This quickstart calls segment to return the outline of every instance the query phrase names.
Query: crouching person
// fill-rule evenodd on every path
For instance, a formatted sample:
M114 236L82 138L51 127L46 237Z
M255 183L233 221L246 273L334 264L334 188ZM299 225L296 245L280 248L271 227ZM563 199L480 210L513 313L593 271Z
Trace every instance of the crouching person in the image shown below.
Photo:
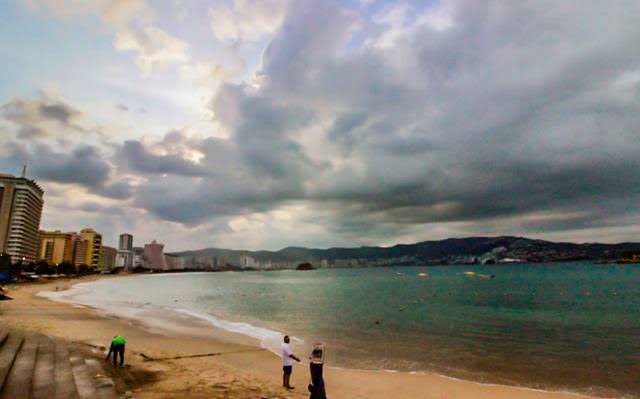
M113 355L113 363L114 367L117 367L117 359L119 354L120 360L120 367L124 367L124 358L126 339L119 335L114 337L111 342L109 352L105 360L108 361L112 353Z

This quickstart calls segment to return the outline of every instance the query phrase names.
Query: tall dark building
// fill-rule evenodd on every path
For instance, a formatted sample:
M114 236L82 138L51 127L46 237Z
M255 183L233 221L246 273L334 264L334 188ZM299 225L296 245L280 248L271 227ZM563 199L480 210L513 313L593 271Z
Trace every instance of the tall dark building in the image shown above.
M17 177L0 173L0 252L10 255L12 262L22 261L29 262L36 262L39 248L39 230L43 204L44 191L32 180L22 177Z
M122 251L132 251L133 245L133 236L130 234L124 233L119 236L119 247L118 249Z
M119 244L115 263L116 267L123 267L128 270L134 267L134 259L135 255L133 249L133 236L130 234L124 233L119 236Z

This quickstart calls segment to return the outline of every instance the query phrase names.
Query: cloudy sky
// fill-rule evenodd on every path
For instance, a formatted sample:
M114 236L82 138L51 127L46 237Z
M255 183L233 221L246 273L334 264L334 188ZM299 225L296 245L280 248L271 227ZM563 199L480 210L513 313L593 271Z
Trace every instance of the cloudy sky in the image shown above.
M133 232L137 244L157 238L171 251L215 246L241 249L277 249L290 245L323 247L389 244L462 236L510 234L576 242L640 240L640 23L640 2L588 0L475 1L309 0L9 0L0 2L0 172L19 174L24 163L47 192L42 228L73 231L89 225L104 233L106 242L115 245L118 233Z

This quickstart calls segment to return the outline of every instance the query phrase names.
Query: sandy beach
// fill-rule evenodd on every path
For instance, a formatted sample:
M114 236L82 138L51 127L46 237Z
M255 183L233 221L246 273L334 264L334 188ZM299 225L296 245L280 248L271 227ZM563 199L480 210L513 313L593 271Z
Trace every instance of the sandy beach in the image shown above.
M304 362L294 367L292 383L296 388L293 392L281 388L281 360L271 352L260 348L257 342L249 338L214 328L202 321L188 317L177 319L174 328L168 330L158 325L143 325L134 321L103 315L93 309L56 302L35 295L39 292L67 289L75 284L98 278L127 278L90 276L86 278L25 285L10 288L10 294L15 300L0 302L0 321L4 325L42 333L94 346L105 346L115 334L124 335L128 340L126 361L130 367L115 371L122 376L121 390L131 390L137 398L307 398L306 387L309 379L308 367ZM410 398L441 399L574 399L588 397L574 394L537 391L507 386L482 384L457 380L434 374L418 374L338 369L327 367L324 374L329 398L356 399L360 398L377 399ZM304 359L307 354L297 353ZM206 356L188 357L201 354Z

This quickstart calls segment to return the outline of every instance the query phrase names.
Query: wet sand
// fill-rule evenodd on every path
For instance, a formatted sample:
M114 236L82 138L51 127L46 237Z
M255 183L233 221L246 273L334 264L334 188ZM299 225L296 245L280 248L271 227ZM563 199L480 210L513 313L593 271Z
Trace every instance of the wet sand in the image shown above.
M172 328L168 329L161 323L147 324L102 314L93 309L51 301L35 295L41 291L63 290L75 284L99 278L127 278L116 276L91 276L80 279L51 281L43 284L29 284L11 288L9 294L14 300L0 302L0 323L13 327L47 334L95 346L105 346L115 334L124 335L128 339L126 361L131 367L115 371L126 374L124 379L137 398L307 398L306 386L309 380L308 364L295 364L292 379L295 391L288 391L281 387L281 361L276 355L261 348L256 340L215 328L203 321L189 317L173 316ZM588 397L574 394L537 391L515 387L482 384L457 380L430 373L416 374L338 369L327 367L324 371L328 395L332 399L454 399L575 399ZM208 356L166 359L201 354ZM157 360L147 361L142 355ZM304 359L306 353L297 353Z

